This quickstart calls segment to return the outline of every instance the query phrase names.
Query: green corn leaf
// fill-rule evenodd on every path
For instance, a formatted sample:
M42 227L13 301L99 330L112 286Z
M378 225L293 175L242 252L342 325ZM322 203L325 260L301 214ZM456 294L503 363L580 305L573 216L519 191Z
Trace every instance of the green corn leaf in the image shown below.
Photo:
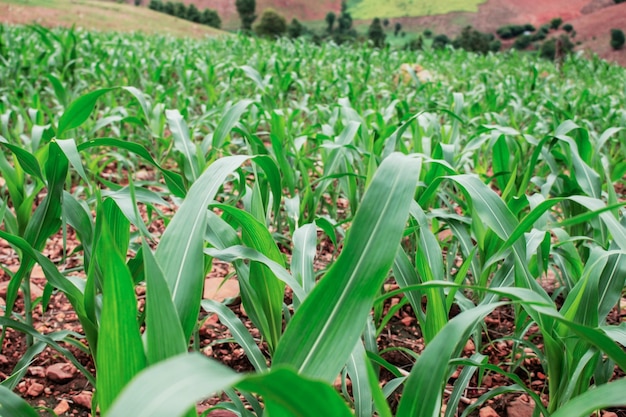
M10 390L6 387L0 386L0 417L38 417L39 415L26 401Z
M88 141L79 145L77 150L83 151L93 147L119 147L135 154L143 158L149 163L158 169L162 174L171 193L177 197L181 198L185 196L186 192L181 175L172 171L166 169L160 166L153 158L151 154L147 151L145 147L135 143L113 138L100 138Z
M505 303L493 303L486 305L482 305L460 314L450 321L426 347L414 365L405 385L402 398L398 408L397 417L429 416L439 415L441 404L443 388L446 382L449 368L448 363L459 348L459 344L465 341L466 337L476 325L480 321L489 313Z
M141 372L128 386L116 400L105 417L181 417L198 401L214 393L230 387L243 378L243 377L220 363L209 359L197 353L180 355L161 362Z
M256 296L257 304L249 303L244 293L247 289L242 286L242 300L247 311L255 310L265 318L268 328L260 329L266 338L271 351L274 351L282 332L282 308L285 284L276 277L270 268L263 264L255 261L250 263L249 283ZM257 220L250 214L234 207L223 205L215 205L236 220L242 228L242 239L245 245L256 250L283 268L283 257L266 226Z
M103 95L110 91L117 89L115 88L106 88L93 91L83 95L71 103L67 108L59 120L56 135L57 138L62 138L64 133L67 131L78 127L86 121L95 108L97 100Z
M225 325L230 331L234 338L244 350L249 359L256 371L262 372L267 370L266 360L262 353L242 321L226 306L213 300L203 300L201 304L203 309L208 312L217 314L221 323Z
M371 417L373 413L373 395L368 378L368 374L367 363L369 360L362 342L358 341L347 362L347 371L350 378L354 400L355 414L358 417Z
M212 201L225 180L232 172L251 157L245 156L232 156L219 159L207 168L190 189L187 197L183 202L169 224L163 235L154 256L161 267L167 281L187 340L188 341L195 326L200 308L204 278L204 256L203 252L204 238L207 222L207 208Z
M35 156L24 149L18 146L7 143L3 141L0 141L0 144L10 150L15 156L20 165L24 169L24 173L25 172L39 180L44 182L44 177L41 168L37 159Z
M219 150L223 145L226 138L235 125L241 118L241 117L253 102L252 100L246 99L238 102L227 110L221 119L213 135L212 147Z
M393 153L382 162L366 192L348 235L342 252L337 260L300 307L287 327L275 355L274 364L286 364L296 367L302 374L332 382L345 363L366 325L366 319L374 299L391 266L408 217L408 212L419 174L419 165L413 158Z
M294 277L302 287L305 294L309 293L313 288L315 284L315 280L313 263L316 254L317 238L317 229L315 223L310 223L297 228L293 235L293 252L291 262L291 270Z
M115 399L130 380L147 365L137 319L137 308L133 281L119 248L115 241L112 229L106 220L107 216L103 216L100 236L95 251L95 256L102 273L102 304L101 323L96 360L96 365L98 374L97 385L98 401L102 413L106 414ZM115 207L111 200L105 200L104 204ZM123 215L118 210L116 216L120 222Z
M304 378L289 368L276 368L269 373L247 377L236 384L241 389L258 393L263 396L266 406L266 414L276 417L317 417L321 416L348 417L353 415L342 398L332 386L323 382Z
M550 416L552 417L585 417L593 413L594 411L611 407L621 407L626 406L626 398L624 394L626 391L626 379L622 379L605 384L599 387L593 388L583 394L576 397L559 407L559 409Z
M184 156L184 170L187 177L190 182L194 182L201 174L201 169L197 155L197 149L190 136L189 128L178 110L166 110L165 114L174 140L174 148Z
M69 162L76 171L86 183L89 183L89 180L85 172L79 153L76 143L74 139L57 139L56 142L65 155Z
M147 243L143 240L142 244L146 283L146 350L148 363L153 364L179 354L186 352L187 348L186 340L164 276Z

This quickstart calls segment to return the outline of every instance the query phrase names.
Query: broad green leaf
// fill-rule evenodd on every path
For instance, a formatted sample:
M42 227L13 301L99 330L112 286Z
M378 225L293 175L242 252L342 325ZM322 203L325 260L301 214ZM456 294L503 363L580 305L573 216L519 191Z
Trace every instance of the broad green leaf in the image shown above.
M133 281L125 262L124 256L119 251L119 246L115 243L110 224L103 218L101 232L95 251L96 261L100 267L102 274L102 304L101 323L96 360L96 364L98 376L97 383L98 402L102 413L106 414L115 399L132 378L147 365L137 319L138 314ZM117 217L123 216L118 210Z
M258 393L263 397L268 415L275 417L317 417L322 416L345 417L353 416L351 412L342 398L332 386L323 382L304 378L289 368L278 368L264 374L248 376L235 385L239 388Z
M317 229L315 223L310 223L297 228L293 235L293 250L291 262L291 271L294 278L299 282L303 289L305 294L309 293L313 288L315 284L314 268L313 264L317 249Z
M146 333L146 351L148 363L153 364L187 351L187 343L165 278L147 243L143 240L142 244L146 283Z
M85 94L72 102L67 108L59 120L56 135L57 138L62 138L64 133L67 131L78 127L86 121L93 111L96 105L97 100L103 95L110 91L117 89L115 88L103 88Z
M0 416L5 417L38 417L39 415L26 401L7 388L0 386Z
M260 328L263 335L267 340L270 349L273 353L282 334L282 308L285 284L279 280L269 267L262 263L254 261L249 264L250 272L248 281L256 296L256 306L245 295L246 287L242 286L242 300L247 311L256 310L264 319L263 325L267 324L267 328ZM266 226L248 213L234 207L223 205L215 205L238 222L242 230L242 240L245 245L256 250L278 264L279 267L283 267L283 257ZM259 322L256 326L261 327Z
M181 198L185 196L186 192L181 175L172 171L166 169L162 167L156 162L148 151L142 145L113 138L100 138L88 141L79 145L77 150L82 151L94 147L118 147L129 151L143 158L149 163L157 168L163 176L170 192L177 197Z
M179 355L152 366L140 373L126 388L117 399L106 415L108 417L181 417L198 401L212 394L230 387L242 379L243 375L238 374L220 363L205 357L198 353Z
M302 374L332 382L348 358L365 327L367 317L374 299L391 266L407 220L409 208L419 175L419 166L413 158L398 154L392 154L382 162L371 183L356 214L342 252L336 261L300 307L287 327L276 352L274 360L274 365L285 364L296 367Z
M200 175L202 171L202 168L199 163L197 155L197 149L190 136L189 128L178 110L166 110L165 114L174 140L174 148L184 156L184 170L186 175L190 182L194 182Z
M163 234L155 255L170 289L182 326L187 341L190 337L198 317L204 279L204 237L207 221L207 207L213 200L226 178L251 157L245 156L232 156L219 159L207 168L190 189L187 197L180 206Z
M486 305L482 305L468 311L463 312L450 321L446 325L428 345L414 364L403 391L403 395L398 408L397 417L430 416L439 415L443 389L446 382L449 368L448 363L459 349L459 345L464 343L471 330L487 315L496 308L505 303L493 303Z
M222 117L214 132L212 144L213 148L220 149L223 145L226 138L235 125L248 108L253 102L253 100L245 99L238 102L228 109Z
M585 393L578 396L563 405L555 412L550 417L585 417L593 413L594 411L611 407L622 407L626 406L626 398L624 394L626 391L626 379L620 379L591 389Z
M244 350L250 361L257 372L262 372L267 370L266 360L248 330L240 319L226 306L213 300L203 300L201 304L203 309L208 312L217 314L221 323L227 327L237 342Z
M69 162L74 168L85 182L89 184L89 180L85 172L79 153L76 143L74 139L57 139L56 142L65 155Z

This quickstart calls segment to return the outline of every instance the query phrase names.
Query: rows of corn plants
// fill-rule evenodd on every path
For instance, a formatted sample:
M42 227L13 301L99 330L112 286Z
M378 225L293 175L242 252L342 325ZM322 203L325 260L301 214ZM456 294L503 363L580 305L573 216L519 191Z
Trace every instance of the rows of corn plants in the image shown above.
M480 56L459 51L413 52L291 42L265 42L239 36L205 41L47 29L36 27L0 27L0 238L10 244L20 262L17 271L1 266L10 280L0 326L25 333L29 346L13 374L0 384L0 416L34 416L38 413L12 391L26 373L27 365L48 346L77 366L95 388L93 408L105 416L196 416L195 402L223 391L232 399L218 405L241 416L407 416L468 415L500 393L526 393L535 400L535 415L584 416L606 407L625 406L626 379L613 377L626 369L626 323L607 319L621 301L626 279L626 220L623 215L624 141L626 137L626 72L599 60L570 57L557 72L553 64L515 53ZM425 345L408 370L386 361L376 341L399 307L411 305ZM246 353L254 371L240 374L198 352L198 320L215 313ZM256 339L227 305L202 298L203 282L215 259L230 263L240 286L242 306L261 337ZM538 358L549 383L547 404L511 370L489 362L484 349L501 341L512 341L511 361L529 351ZM38 333L32 319L35 308L45 309L53 293L64 293L80 321L83 332ZM42 254L51 236L76 232L81 266L70 271ZM496 341L483 338L484 318L504 306L514 312L515 332ZM459 402L470 381L501 373L511 384L489 391L468 407ZM433 82L393 80L403 62L418 62L433 74ZM43 296L31 304L29 278L37 263L48 281ZM97 373L91 374L67 348L70 344L93 356ZM321 269L317 264L321 240L339 249ZM138 308L136 286L146 286L145 306ZM539 284L551 276L557 290L548 292ZM471 339L477 351L468 358L462 350ZM336 390L333 384L338 377L352 389ZM155 173L149 180L135 176L140 169ZM391 407L389 397L400 390L400 403ZM401 299L389 312L385 307L393 296ZM383 368L395 377L381 384ZM158 233L148 230L157 221L164 225ZM21 290L24 308L15 308ZM451 390L445 387L459 368Z

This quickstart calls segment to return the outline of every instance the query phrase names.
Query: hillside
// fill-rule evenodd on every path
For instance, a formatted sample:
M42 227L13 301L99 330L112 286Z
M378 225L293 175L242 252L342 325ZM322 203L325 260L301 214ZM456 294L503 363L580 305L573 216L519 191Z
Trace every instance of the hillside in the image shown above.
M55 26L69 27L73 26L102 31L118 31L122 32L137 31L151 34L156 33L195 37L213 36L225 33L224 32L202 25L189 22L160 13L155 12L144 7L136 7L129 4L108 2L93 0L0 0L0 23L28 24L35 23L50 27Z

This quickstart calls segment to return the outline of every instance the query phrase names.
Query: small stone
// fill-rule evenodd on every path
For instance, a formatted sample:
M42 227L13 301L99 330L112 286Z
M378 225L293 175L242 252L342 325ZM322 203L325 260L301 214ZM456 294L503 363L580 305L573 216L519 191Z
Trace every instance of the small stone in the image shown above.
M224 301L226 299L235 298L239 296L239 282L235 279L231 279L225 280L221 278L209 278L205 280L203 296L204 299L211 299L220 302Z
M76 369L72 364L68 363L57 363L49 366L46 370L46 377L50 380L56 382L63 383L73 379Z
M6 356L4 355L0 355L0 365L4 365L8 364L8 360Z
M510 417L532 417L534 409L534 402L526 397L527 396L522 395L510 403L507 407L507 415Z
M474 342L470 339L468 339L465 345L463 350L465 354L471 354L475 352L475 346Z
M92 399L92 397L93 393L89 391L82 391L82 392L72 397L75 404L79 405L87 409L91 409Z
M44 385L35 382L30 385L30 386L26 392L26 395L33 397L37 397L37 396L41 395L44 390Z
M65 400L61 400L54 409L53 411L56 415L60 415L66 413L69 409L70 407L67 401Z
M486 407L481 408L479 412L479 417L499 417L498 413L492 408L490 406L486 406Z
M41 366L30 366L28 370L29 372L32 376L41 377L45 377L45 369Z
M613 412L605 411L602 415L602 417L618 417L618 415L617 414Z

